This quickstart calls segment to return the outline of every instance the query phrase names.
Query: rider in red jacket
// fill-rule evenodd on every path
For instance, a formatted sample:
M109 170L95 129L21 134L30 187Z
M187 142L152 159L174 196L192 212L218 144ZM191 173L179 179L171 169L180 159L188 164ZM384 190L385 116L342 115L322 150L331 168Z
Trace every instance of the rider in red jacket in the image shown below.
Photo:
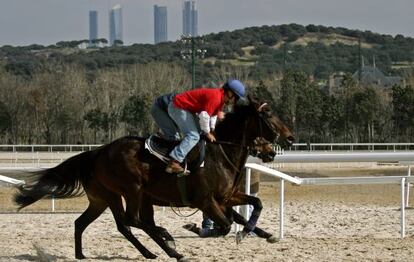
M188 91L175 95L169 94L158 97L155 101L151 109L151 113L155 121L161 129L167 139L176 140L180 139L180 133L183 134L183 140L170 153L171 159L166 168L166 172L171 173L182 173L184 170L181 164L189 152L198 142L200 138L200 128L206 135L207 139L213 142L216 140L212 131L214 128L217 117L221 118L225 117L222 111L224 105L233 104L240 98L245 97L245 86L238 80L229 80L220 88L201 88ZM199 125L197 125L195 115L198 115Z

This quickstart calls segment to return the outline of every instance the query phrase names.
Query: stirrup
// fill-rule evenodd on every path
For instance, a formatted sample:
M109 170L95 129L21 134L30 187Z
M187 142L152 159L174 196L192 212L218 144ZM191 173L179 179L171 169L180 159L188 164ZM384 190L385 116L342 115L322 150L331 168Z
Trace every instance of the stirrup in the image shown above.
M191 171L190 173L190 170L187 169L187 162L185 159L184 164L185 162L184 170L183 172L177 173L177 177L181 177L190 175Z

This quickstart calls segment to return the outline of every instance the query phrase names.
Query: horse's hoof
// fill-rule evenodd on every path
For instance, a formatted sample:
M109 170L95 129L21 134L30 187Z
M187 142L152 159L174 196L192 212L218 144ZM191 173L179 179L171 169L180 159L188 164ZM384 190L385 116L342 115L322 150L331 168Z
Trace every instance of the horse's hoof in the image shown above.
M179 262L190 262L191 261L190 258L183 257L179 259L176 260Z
M165 242L169 248L174 249L175 251L176 247L175 241L165 241Z
M182 227L187 230L192 231L197 225L194 223L191 223L187 224L183 226Z
M236 243L239 244L240 244L240 243L244 238L247 234L247 233L243 231L239 231L238 233L237 231L236 238Z
M86 257L82 254L76 254L75 257L77 259L85 259Z
M158 256L154 254L150 252L151 253L145 254L142 255L147 259L156 259L157 257Z
M192 232L198 235L200 234L200 227L199 229L195 223L190 223L185 225L184 224L183 228Z
M273 236L271 236L265 240L268 242L271 243L275 243L280 241L280 239L272 235Z

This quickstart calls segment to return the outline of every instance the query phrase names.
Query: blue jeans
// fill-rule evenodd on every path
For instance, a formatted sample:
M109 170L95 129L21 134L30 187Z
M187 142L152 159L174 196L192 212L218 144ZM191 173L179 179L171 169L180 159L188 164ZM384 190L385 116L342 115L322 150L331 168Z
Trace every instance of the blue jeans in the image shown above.
M183 162L186 156L197 143L200 139L199 129L193 114L185 110L178 108L174 106L173 102L170 102L168 109L168 114L174 122L178 128L180 132L184 135L184 137L180 144L175 147L170 153L170 157L171 157L181 163Z
M163 109L159 104L155 103L154 103L151 108L151 114L156 123L162 131L166 139L171 140L180 140L180 136L178 127L175 124L168 114L168 112Z

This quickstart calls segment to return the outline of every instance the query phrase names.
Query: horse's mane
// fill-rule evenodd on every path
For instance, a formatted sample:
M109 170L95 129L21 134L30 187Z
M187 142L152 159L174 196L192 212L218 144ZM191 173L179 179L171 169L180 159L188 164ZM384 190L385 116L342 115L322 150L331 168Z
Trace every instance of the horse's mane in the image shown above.
M257 102L249 97L249 98L248 102L237 104L233 107L233 111L231 112L226 113L225 117L223 121L217 123L216 132L220 133L227 130L234 130L235 125L239 125L245 121L249 115L255 112L256 111L255 107L255 103L257 103Z

